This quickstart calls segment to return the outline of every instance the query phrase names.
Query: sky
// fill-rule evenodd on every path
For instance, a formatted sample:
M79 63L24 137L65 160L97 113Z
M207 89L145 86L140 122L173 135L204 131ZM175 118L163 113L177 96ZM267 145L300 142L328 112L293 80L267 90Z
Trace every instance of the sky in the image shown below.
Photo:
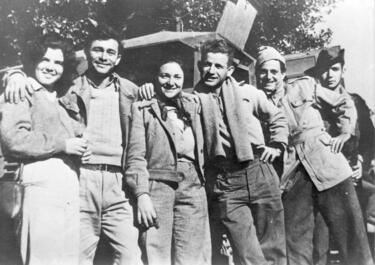
M332 40L329 46L339 45L345 49L346 68L345 79L345 83L347 91L357 93L364 98L371 109L375 112L375 0L343 0L338 3L336 8L325 18L325 25L329 27L333 31Z

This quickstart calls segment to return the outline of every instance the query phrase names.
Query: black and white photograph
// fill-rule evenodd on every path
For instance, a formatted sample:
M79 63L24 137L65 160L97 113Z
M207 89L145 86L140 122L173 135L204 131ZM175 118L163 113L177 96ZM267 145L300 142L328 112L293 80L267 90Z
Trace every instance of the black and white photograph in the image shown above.
M375 265L375 0L0 0L0 265Z

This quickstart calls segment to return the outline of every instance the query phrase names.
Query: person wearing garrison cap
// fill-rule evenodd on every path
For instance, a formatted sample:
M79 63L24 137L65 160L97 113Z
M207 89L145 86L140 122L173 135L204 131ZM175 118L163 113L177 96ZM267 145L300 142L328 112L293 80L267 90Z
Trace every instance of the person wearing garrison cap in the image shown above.
M342 264L373 264L367 240L359 203L350 177L352 173L351 167L341 152L342 147L354 131L356 119L356 114L354 103L343 95L332 91L319 85L313 78L305 77L296 80L288 84L284 82L286 67L285 60L278 51L271 47L261 47L256 61L256 72L258 88L265 92L269 100L285 112L290 130L289 143L284 159L284 167L280 184L283 191L283 200L285 215L287 254L288 264L293 265L313 264L313 236L316 214L320 213L328 225L330 232L338 243L338 248L342 255ZM331 111L336 118L337 126L340 130L340 134L333 138L326 132L321 114L322 110Z
M370 117L370 111L365 101L357 94L348 93L344 85L343 79L345 71L345 60L344 56L345 50L337 46L325 48L320 51L315 66L306 70L305 74L315 78L322 86L346 96L354 101L358 116L355 134L344 145L342 152L351 165L353 172L352 179L355 184L357 193L363 212L365 219L372 220L373 212L365 208L371 209L371 201L370 196L375 186L372 184L368 173L371 167L371 161L375 156L375 130ZM322 236L328 233L327 226L320 220L318 223L315 237L317 238L315 256L317 264L325 264L327 256L329 241L327 236ZM335 123L334 117L328 112L322 112L327 132L332 136L336 136L339 130Z

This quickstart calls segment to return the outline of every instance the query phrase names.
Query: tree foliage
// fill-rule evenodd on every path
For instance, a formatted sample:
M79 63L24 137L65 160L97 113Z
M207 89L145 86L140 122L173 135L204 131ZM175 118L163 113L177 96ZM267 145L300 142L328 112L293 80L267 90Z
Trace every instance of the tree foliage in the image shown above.
M214 31L220 18L225 2L230 0L2 0L0 4L0 68L16 64L21 51L23 42L42 32L54 31L72 40L79 49L86 38L91 24L89 18L96 21L107 23L120 32L125 39L164 30L205 31ZM302 51L312 48L320 47L330 39L332 33L328 28L317 33L314 32L314 26L323 19L321 11L324 7L328 12L338 0L263 0L267 4L256 18L246 48L251 54L258 45L273 45L285 52Z
M339 0L268 0L268 5L261 10L261 14L256 17L246 48L251 53L258 47L262 45L268 45L276 47L285 53L300 52L315 48L321 48L331 40L332 31L328 28L323 28L317 33L314 26L323 21L324 14L330 13Z

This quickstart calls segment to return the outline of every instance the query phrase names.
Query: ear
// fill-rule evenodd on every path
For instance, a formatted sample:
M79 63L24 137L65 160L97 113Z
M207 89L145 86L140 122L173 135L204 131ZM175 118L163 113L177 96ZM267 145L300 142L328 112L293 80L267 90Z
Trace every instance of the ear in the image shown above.
M116 66L120 63L122 56L119 54L116 60L115 65Z
M227 76L231 76L233 73L235 69L236 68L232 65L228 67Z
M346 71L346 67L344 64L342 67L342 77L344 77Z

